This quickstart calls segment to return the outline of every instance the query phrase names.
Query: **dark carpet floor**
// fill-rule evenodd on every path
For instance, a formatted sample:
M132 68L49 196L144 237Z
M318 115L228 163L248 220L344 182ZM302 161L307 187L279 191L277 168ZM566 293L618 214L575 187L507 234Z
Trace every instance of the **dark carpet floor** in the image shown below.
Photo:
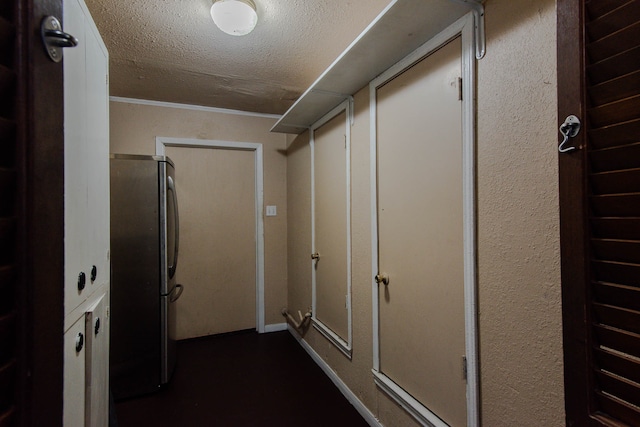
M287 331L260 335L254 331L243 332L182 341L178 343L178 362L173 378L168 385L156 393L116 403L115 408L119 427L170 427L187 426L191 427L210 426L235 427L344 426L355 427L368 425L330 380Z

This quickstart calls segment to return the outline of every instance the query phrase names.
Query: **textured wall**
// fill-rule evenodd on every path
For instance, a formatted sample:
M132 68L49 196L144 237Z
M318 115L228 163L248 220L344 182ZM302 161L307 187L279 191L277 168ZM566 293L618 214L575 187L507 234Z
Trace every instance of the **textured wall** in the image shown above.
M155 136L186 138L209 139L232 141L262 143L264 159L264 205L275 205L279 208L277 217L265 217L265 323L269 325L284 322L279 310L287 305L286 236L286 158L284 154L286 139L284 135L270 133L269 130L274 123L275 119L241 115L225 114L201 111L132 104L117 102L110 103L111 140L111 153L144 154L155 154ZM180 323L180 311L189 309L179 303L178 312L178 323ZM186 293L190 284L185 283Z
M478 270L481 406L482 426L551 426L564 424L564 409L560 291L556 130L555 2L551 0L488 0L486 4L487 56L478 62ZM385 426L413 426L418 424L375 386L372 379L371 246L371 213L370 200L368 91L366 87L355 96L356 118L352 131L352 166L353 360L349 361L323 337L311 328L305 335L305 339ZM304 134L288 145L288 191L289 309L305 310L312 304L308 254L310 247L310 197L308 136Z
M483 422L488 426L513 425L543 426L564 425L564 406L562 360L557 151L556 54L555 2L551 0L489 0L486 5L487 56L478 63L478 181L480 344Z

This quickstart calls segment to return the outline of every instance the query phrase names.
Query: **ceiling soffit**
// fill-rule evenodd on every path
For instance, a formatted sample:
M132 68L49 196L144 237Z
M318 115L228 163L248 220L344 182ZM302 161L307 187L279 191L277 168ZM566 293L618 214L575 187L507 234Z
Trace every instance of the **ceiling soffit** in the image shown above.
M181 103L276 114L284 113L313 82L390 2L385 0L256 0L259 17L258 25L250 35L239 37L223 34L212 22L209 12L212 2L207 0L85 0L110 53L110 89L113 96Z

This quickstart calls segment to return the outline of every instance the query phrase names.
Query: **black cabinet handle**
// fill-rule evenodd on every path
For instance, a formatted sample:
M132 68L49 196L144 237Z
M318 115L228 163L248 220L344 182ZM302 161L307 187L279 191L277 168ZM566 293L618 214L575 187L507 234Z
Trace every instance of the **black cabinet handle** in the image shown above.
M78 290L81 291L85 288L86 284L86 275L84 272L80 272L79 277L78 275L78 280L77 287L78 285Z
M82 333L78 333L78 334L76 337L76 344L75 348L78 353L82 350L84 343L84 336Z

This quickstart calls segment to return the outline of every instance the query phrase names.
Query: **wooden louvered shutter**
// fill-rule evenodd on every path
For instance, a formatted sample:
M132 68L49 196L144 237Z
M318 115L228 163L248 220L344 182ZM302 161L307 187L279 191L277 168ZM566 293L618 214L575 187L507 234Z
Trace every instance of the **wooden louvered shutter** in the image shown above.
M640 1L600 1L592 0L585 3L585 45L587 126L588 192L591 290L588 294L591 334L592 393L593 415L602 421L615 420L631 425L640 425Z
M563 331L566 421L568 426L607 425L640 425L640 0L558 0L558 125L573 113L582 119L582 131L569 143L581 149L559 154L560 217L563 307Z
M15 56L16 34L15 1L3 1L0 6L0 214L0 427L12 425L16 408L16 397L17 351L17 294L15 290L16 277L17 227L17 190L16 121L16 81L17 77Z

